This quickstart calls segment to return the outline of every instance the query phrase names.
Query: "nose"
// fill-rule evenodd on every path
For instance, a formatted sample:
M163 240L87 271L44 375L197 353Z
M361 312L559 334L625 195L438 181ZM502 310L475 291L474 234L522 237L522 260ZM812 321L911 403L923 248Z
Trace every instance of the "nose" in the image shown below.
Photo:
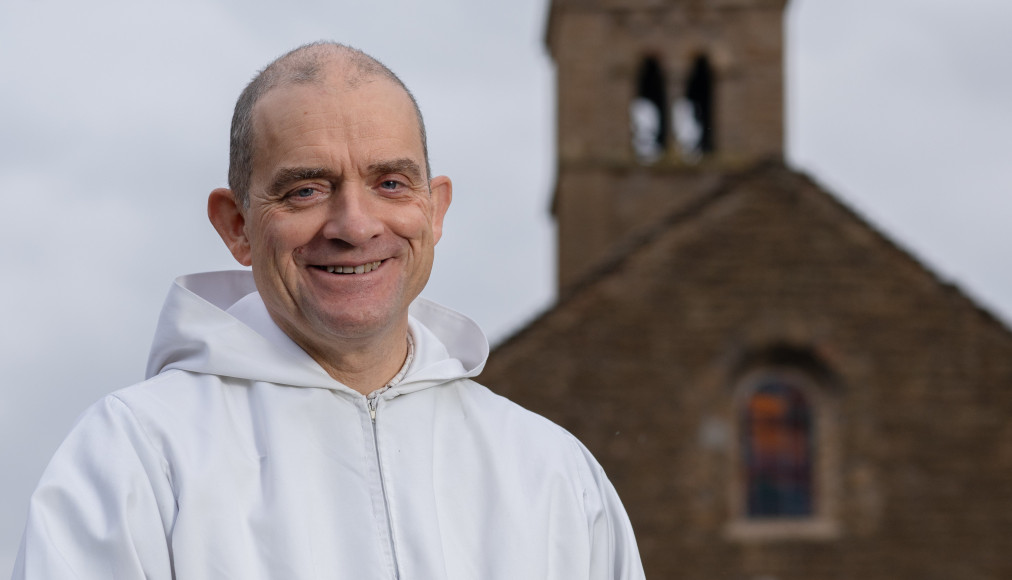
M339 240L351 246L360 246L382 233L384 226L379 214L380 208L374 199L370 191L361 184L345 182L337 193L329 201L327 220L321 233L329 240Z

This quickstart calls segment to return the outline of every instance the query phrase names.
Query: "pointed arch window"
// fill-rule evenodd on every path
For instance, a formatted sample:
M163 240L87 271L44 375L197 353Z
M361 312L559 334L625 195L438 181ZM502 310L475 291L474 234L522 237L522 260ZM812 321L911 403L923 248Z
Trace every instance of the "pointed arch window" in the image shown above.
M638 159L643 162L651 162L660 158L667 149L669 137L668 133L669 119L666 91L666 79L659 61L655 57L649 56L642 61L638 71L636 83L636 95L630 106L630 122L632 134L632 145Z
M813 515L813 468L814 418L810 404L801 390L785 377L773 374L762 378L741 409L741 445L743 468L745 479L745 515L750 518L803 517Z
M729 480L730 518L726 530L728 539L747 542L789 539L832 540L839 537L838 507L840 503L838 398L840 386L835 375L806 349L779 345L748 355L738 376L733 400L734 452L729 455L735 476Z

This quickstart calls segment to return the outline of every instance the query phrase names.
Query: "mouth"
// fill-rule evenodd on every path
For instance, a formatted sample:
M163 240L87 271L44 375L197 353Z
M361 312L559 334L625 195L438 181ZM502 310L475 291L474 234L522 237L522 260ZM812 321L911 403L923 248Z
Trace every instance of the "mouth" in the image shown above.
M384 262L381 260L353 266L327 265L329 266L316 265L311 267L333 274L351 275L367 273L376 269Z

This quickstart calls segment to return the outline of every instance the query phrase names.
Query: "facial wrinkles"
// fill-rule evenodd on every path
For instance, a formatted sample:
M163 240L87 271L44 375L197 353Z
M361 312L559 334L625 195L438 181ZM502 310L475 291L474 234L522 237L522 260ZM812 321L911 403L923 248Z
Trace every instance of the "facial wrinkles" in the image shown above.
M336 86L330 83L304 87L299 96L268 123L257 123L262 128L259 151L272 158L260 167L276 167L279 161L298 157L316 158L333 168L347 167L366 161L362 159L351 159L351 150L372 152L376 158L384 158L383 151L407 150L421 154L422 146L417 129L417 119L412 115L405 116L402 104L394 102L384 103L381 115L361 116L354 107L346 106L332 107L319 105L318 93L323 93L331 103L364 98L354 93L362 89L348 87L339 81ZM411 142L403 143L404 134L391 135L388 129L392 119L412 126L407 135ZM258 107L269 107L272 98L283 98L283 93L265 96ZM379 79L366 83L385 82ZM258 121L266 121L260 115Z
M369 189L378 186L384 176L388 175L400 182L417 194L421 193L428 197L428 188L423 175L416 162L405 158L393 159L374 162L374 158L383 159L387 151L396 151L396 141L377 136L363 139L368 145L358 143L344 144L340 146L306 143L290 150L283 158L291 161L289 166L279 167L272 176L267 176L259 190L264 192L270 201L280 201L296 186L301 186L300 182L313 183L326 183L328 189L337 190L350 187ZM355 156L350 149L355 150L367 149L367 153Z
M300 288L313 266L359 265L392 258L389 272L398 272L402 282L394 285L399 296L415 295L427 278L434 238L431 226L434 209L425 176L422 149L414 117L404 117L395 101L369 111L369 115L354 115L358 101L340 109L308 89L288 91L270 106L271 116L259 115L258 149L261 153L251 190L255 228L262 240L250 240L259 246L261 276L276 289L275 301L281 308L272 309L290 318L296 330L303 325L295 321L308 319L311 327L328 334L328 312L334 305L321 294L315 297L315 282ZM351 196L361 212L382 224L382 233L355 244L342 243L339 230L327 231L326 224L348 199L344 196ZM329 191L318 204L291 204L284 196L304 182L293 182L287 187L267 188L285 168L317 168L324 174L305 183L327 184ZM387 173L399 175L410 191L390 196L375 188ZM367 298L367 283L353 302L372 309L405 302L401 299L388 301L386 306ZM410 123L411 131L391 131L391 123ZM353 95L357 99L372 99L371 95ZM257 106L268 106L269 96Z
M321 177L304 182L294 183L266 201L258 213L260 229L274 227L296 227L288 222L302 221L307 232L318 232L297 249L297 255L333 254L337 252L370 258L370 252L383 248L386 253L391 253L403 243L402 234L414 243L419 236L427 239L426 232L414 232L421 222L430 223L433 210L427 186L414 185L411 178L403 174L395 174L383 170L398 166L401 160L379 163L363 178L354 172L342 178L333 176L325 168L304 168L286 169L279 173L290 172L295 175L321 173ZM284 198L284 192L305 186L331 190L320 201L301 207L290 204ZM340 220L345 215L350 215L349 219L368 221L363 227L382 227L382 232L374 232L368 237L377 239L364 239L353 231L342 231L342 227L354 227L359 224L327 224L331 220ZM384 198L382 192L372 191L388 177L404 182L408 189L398 197ZM391 211L394 205L404 208L411 205L415 218L408 211ZM401 240L396 245L392 240Z

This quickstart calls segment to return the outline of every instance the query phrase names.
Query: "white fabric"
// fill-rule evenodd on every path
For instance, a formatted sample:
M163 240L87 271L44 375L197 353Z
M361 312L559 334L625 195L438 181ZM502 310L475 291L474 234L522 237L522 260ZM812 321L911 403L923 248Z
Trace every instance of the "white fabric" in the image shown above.
M468 378L480 372L488 352L487 341L470 319L421 299L412 305L410 324L416 351L404 380L375 397L375 422L370 419L368 398L336 382L270 320L247 272L223 272L180 277L169 293L157 330L146 381L111 394L86 411L53 458L34 495L13 579L354 579L438 580L639 579L643 574L631 527L612 486L588 451L566 431L488 391Z

